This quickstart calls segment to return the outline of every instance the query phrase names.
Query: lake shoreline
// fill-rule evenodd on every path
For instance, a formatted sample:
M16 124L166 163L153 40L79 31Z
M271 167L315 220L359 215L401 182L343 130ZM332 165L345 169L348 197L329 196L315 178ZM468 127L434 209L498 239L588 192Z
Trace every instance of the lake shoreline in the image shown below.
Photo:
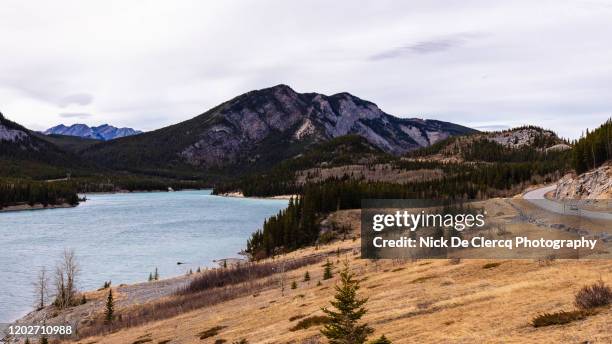
M46 210L57 209L74 208L79 205L73 205L66 203L45 206L39 203L32 206L28 204L14 205L0 208L0 213L16 212L27 211Z
M14 281L5 278L1 286L11 292L0 296L0 321L11 322L22 318L32 311L30 290L17 287L29 284L36 276L36 271L26 274L22 274L33 266L38 267L44 266L51 272L63 248L74 249L83 270L79 280L80 289L88 293L94 292L107 280L128 285L145 281L150 273L158 269L163 278L180 279L191 270L231 266L242 260L240 253L251 234L268 218L288 206L285 200L243 200L213 197L208 189L203 191L167 192L143 192L95 194L88 194L86 202L72 209L66 204L44 207L40 205L33 207L23 204L2 209L0 215L5 236L18 243L0 242L24 254L19 257L10 254L8 250L0 250L0 259L5 263L0 275L7 276L20 276ZM125 247L139 245L139 255L133 256ZM65 211L29 212L24 210L39 210L65 207ZM150 235L165 236L163 242L150 240ZM97 250L104 252L120 252L119 257L115 254L91 254ZM140 288L133 287L136 294L140 295ZM236 218L236 211L245 215ZM46 240L36 240L43 235Z
M283 200L289 200L289 199L298 197L300 195L281 195L264 197L250 196L246 196L241 192L229 192L225 193L222 193L214 196L224 197L237 198L259 199Z

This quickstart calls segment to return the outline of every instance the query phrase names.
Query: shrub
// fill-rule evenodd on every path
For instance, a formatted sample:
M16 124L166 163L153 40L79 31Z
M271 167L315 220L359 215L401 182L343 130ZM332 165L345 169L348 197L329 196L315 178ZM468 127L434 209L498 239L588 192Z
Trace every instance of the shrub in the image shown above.
M484 267L481 268L485 269L489 269L497 267L501 265L501 263L499 262L494 262L492 263L488 263L482 266Z
M216 326L201 332L197 334L201 340L204 339L216 336L222 329L226 328L226 326Z
M307 329L313 326L316 326L328 323L330 319L326 316L313 316L302 319L293 327L289 330L293 332L298 330Z
M374 340L369 342L369 344L391 344L393 343L384 336L386 335L383 335L377 339Z
M294 316L293 316L289 318L289 321L292 322L296 320L301 319L305 317L305 315L299 314Z
M612 292L611 288L604 284L605 283L601 280L593 284L585 286L581 288L579 292L575 296L575 304L578 308L583 309L591 309L597 307L608 305L612 302Z
M185 287L179 290L176 294L185 295L220 287L237 284L248 281L273 275L277 273L281 270L288 271L293 270L322 261L322 256L315 255L293 260L259 263L253 263L245 264L224 269L215 269L204 272L196 277Z
M293 281L291 285L291 289L295 289L297 288L297 284L296 281Z
M336 239L336 234L331 231L330 231L322 233L319 237L319 242L322 244L327 244L331 242Z
M537 316L533 319L531 323L533 327L541 327L545 326L566 324L574 321L583 319L592 314L592 312L581 310L576 310L572 311L561 311L553 313L544 313Z

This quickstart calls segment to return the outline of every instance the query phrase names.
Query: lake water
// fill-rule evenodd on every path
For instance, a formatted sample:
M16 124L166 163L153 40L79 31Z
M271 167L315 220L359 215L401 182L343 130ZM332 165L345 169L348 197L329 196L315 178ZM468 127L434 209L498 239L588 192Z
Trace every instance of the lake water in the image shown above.
M161 278L184 274L190 269L196 270L198 266L214 266L213 259L229 257L238 257L237 253L245 247L246 240L252 232L260 227L265 219L287 206L287 201L220 197L211 195L209 191L170 192L88 195L88 201L75 208L0 213L0 323L12 321L33 309L33 283L41 266L46 266L48 271L52 271L64 249L74 249L81 269L79 288L86 290L100 288L105 281L111 280L113 285L146 281L150 272L157 267ZM187 264L177 265L179 261Z

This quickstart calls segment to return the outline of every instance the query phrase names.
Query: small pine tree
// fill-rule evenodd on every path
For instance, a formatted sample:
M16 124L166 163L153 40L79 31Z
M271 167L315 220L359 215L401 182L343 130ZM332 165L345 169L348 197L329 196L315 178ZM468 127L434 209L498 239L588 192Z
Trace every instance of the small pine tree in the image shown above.
M304 277L303 281L305 282L310 281L310 276L308 271L306 271L304 275Z
M291 289L297 289L297 285L296 281L293 281L291 285Z
M324 266L324 270L323 279L325 280L330 279L333 277L332 268L332 264L328 259Z
M106 303L105 314L105 322L108 323L112 322L112 321L114 317L114 301L112 293L112 288L109 292Z
M197 273L201 273L201 269L199 266L196 271Z
M360 299L356 296L359 288L359 282L353 279L354 276L349 267L348 261L346 261L343 269L340 274L340 284L335 287L336 293L333 300L329 303L337 310L322 309L329 319L329 321L320 332L329 340L329 344L344 344L348 343L355 344L362 344L366 342L368 335L374 331L366 324L359 324L358 322L366 312L364 306L368 298Z
M227 268L227 260L224 260L223 263L223 268Z
M158 268L156 267L155 269L154 276L153 275L155 281L159 280L159 277Z
M382 336L374 340L369 342L369 344L392 344L392 342L388 339L386 338L384 334Z
M317 286L322 286L322 284L320 280L317 282Z
M153 281L153 277L152 273L150 273L148 279L149 282Z

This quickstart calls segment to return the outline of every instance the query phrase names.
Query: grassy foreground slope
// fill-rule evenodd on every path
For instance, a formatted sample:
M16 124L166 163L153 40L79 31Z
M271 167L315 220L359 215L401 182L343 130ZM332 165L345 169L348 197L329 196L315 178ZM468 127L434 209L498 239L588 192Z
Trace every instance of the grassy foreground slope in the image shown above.
M530 323L537 314L573 309L574 295L584 285L603 279L608 285L612 283L612 261L608 259L590 260L559 260L546 262L530 260L464 260L460 261L440 260L399 260L371 261L358 258L359 240L349 240L303 249L282 256L281 259L294 259L330 251L329 259L334 265L334 278L323 281L323 267L321 262L286 272L284 293L277 283L252 294L162 320L126 329L106 336L83 339L80 343L220 343L224 340L229 343L245 339L250 343L326 343L319 333L320 325L297 329L299 322L322 314L321 308L330 304L342 259L348 259L352 269L361 283L360 294L369 298L365 320L376 330L371 339L384 335L395 343L605 343L612 341L609 322L612 312L609 306L584 319L567 324L535 328ZM359 216L358 211L349 210L333 213L330 220L351 224L356 235ZM311 281L302 281L307 270ZM297 284L296 290L289 287L294 280ZM339 247L342 253L338 256L334 253ZM118 299L128 297L117 292Z

